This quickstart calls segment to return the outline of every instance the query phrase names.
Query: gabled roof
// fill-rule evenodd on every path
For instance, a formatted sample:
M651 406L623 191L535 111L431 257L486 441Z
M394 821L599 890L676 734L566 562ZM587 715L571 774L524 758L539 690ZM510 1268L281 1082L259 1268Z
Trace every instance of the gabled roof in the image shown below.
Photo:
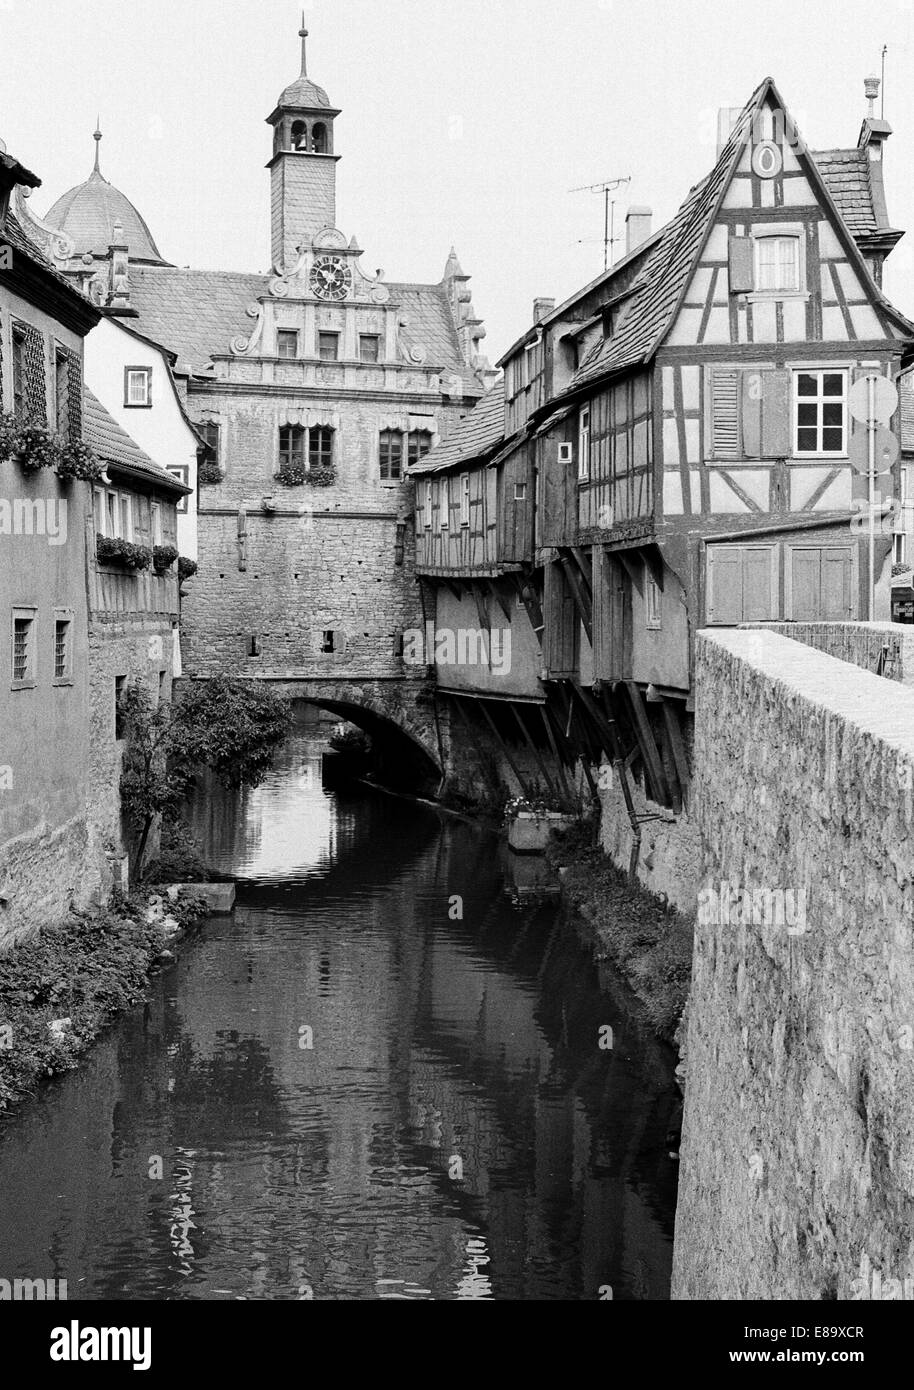
M158 342L166 344L177 353L177 371L200 375L212 375L212 355L228 355L233 337L249 338L256 321L247 312L250 305L269 293L270 275L130 264L131 307L138 311L140 330ZM445 285L386 283L392 299L399 304L405 325L400 332L405 346L425 349L424 362L460 377L465 395L481 394L478 380L464 361Z
M117 471L153 484L158 488L183 495L190 491L172 474L160 466L144 451L109 413L88 386L84 385L83 412L83 437L105 464Z
M505 419L504 379L502 377L460 422L447 438L422 459L406 471L411 476L436 473L482 461L498 447L504 439Z
M632 285L632 293L615 334L595 344L572 379L568 391L649 361L670 331L694 270L757 115L769 95L778 109L787 110L771 78L766 78L756 89L736 121L727 142L710 174L693 188L675 216L662 231L660 240ZM844 239L846 252L870 287L875 299L894 321L914 338L914 325L902 316L876 288L848 227L844 222L813 156L800 147L800 155L807 154L809 179L818 189L822 203L835 214L836 232Z

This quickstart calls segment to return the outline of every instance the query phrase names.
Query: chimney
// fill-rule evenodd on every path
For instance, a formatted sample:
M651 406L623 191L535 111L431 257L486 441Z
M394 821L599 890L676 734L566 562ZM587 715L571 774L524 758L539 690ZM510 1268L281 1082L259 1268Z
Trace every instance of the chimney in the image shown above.
M533 303L533 319L534 325L542 322L555 307L556 301L554 297L536 297Z
M743 107L722 107L718 109L717 122L717 131L716 154L719 158L729 139L735 125L742 112Z
M871 75L865 78L864 82L868 111L863 120L858 140L858 149L866 153L870 166L870 180L877 228L891 228L887 211L883 174L883 146L893 130L888 122L875 114L875 106L881 84L879 78ZM877 284L881 280L877 272Z
M645 206L630 206L625 217L626 239L626 254L629 254L651 236L652 209Z

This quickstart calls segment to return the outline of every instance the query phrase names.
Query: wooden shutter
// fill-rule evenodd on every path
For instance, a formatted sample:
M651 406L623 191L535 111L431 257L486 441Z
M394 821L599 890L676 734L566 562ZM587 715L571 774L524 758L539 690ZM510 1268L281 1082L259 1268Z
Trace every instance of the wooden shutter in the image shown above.
M730 235L729 240L729 289L731 294L750 292L753 288L753 252L751 237Z
M743 583L742 606L742 622L771 621L777 616L776 574L774 570L775 552L772 547L758 548L746 548L742 551L742 573Z
M740 372L736 369L711 368L709 374L710 414L711 418L711 455L715 458L736 458L740 456Z
M856 615L853 587L853 551L851 547L825 547L822 552L821 571L821 607L820 620L825 621L842 621L853 620Z
M741 552L739 546L708 546L706 557L706 619L708 623L736 625L742 620L742 575Z
M787 457L792 454L790 393L791 373L785 370L761 369L747 369L742 372L741 409L742 450L745 457L754 459Z
M543 664L551 678L571 678L577 676L577 641L580 622L571 592L561 564L555 562L546 564L544 575L544 603Z
M790 618L795 621L803 621L810 622L820 620L821 604L821 552L819 548L796 548L791 551L791 605Z

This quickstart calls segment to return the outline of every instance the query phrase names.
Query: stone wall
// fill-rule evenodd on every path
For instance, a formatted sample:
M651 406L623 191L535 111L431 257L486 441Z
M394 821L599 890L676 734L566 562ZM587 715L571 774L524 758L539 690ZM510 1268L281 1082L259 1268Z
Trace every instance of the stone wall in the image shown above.
M700 845L697 827L687 807L678 815L651 800L633 779L629 786L637 816L651 815L657 818L641 823L641 841L636 872L638 879L646 889L685 914L692 916L695 912L700 881ZM601 787L600 843L603 850L619 868L627 872L630 866L633 833L623 794L610 766L603 763L601 783L611 781L611 785Z
M773 631L815 648L841 660L908 685L914 684L914 625L886 622L822 623L744 624L745 628Z
M702 839L702 880L686 1041L686 1093L673 1281L675 1299L807 1299L869 1297L914 1274L914 705L907 689L768 631L699 633L696 656L696 733L693 813ZM755 890L751 910L740 893Z

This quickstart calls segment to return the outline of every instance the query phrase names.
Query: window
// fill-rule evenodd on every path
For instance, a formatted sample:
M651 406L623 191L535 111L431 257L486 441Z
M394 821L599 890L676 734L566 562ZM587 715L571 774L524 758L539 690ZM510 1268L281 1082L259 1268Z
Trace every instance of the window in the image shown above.
M54 681L68 681L72 675L72 650L71 646L72 618L69 613L59 612L55 614L54 657Z
M462 527L468 527L470 523L470 476L468 472L461 475L461 518L460 523Z
M279 329L277 333L277 354L280 359L290 360L299 358L299 336L297 330Z
M892 556L893 564L899 565L907 563L906 559L907 545L906 547L907 536L900 532L893 535L893 551Z
M654 578L645 567L645 624L647 629L658 630L662 627L661 591Z
M69 382L69 358L66 353L58 349L55 353L55 426L57 433L68 439L70 435Z
M36 609L14 608L12 614L12 688L18 688L35 685L35 647Z
M430 529L432 525L433 490L431 481L426 481L424 489L424 523L425 529Z
M151 407L151 381L152 369L148 367L125 367L125 385L124 406L132 408Z
M799 237L794 235L762 235L754 237L755 266L755 289L760 292L776 292L797 293L800 289L800 246Z
M170 473L182 484L186 487L189 486L189 465L185 464L166 464L166 469ZM176 504L176 509L179 514L186 514L188 510L188 497L185 493L178 500Z
M525 345L524 358L524 383L526 387L532 384L536 375L536 359L537 343L530 343Z
M359 338L359 353L360 361L364 363L378 363L380 359L380 339L379 335L361 334Z
M526 501L526 481L516 481L514 487L514 501Z
M198 484L221 482L220 445L220 426L217 422L208 421L197 424L196 428L204 443L199 451L198 468Z
M334 362L339 359L339 333L322 331L318 335L318 350L320 361Z
M845 456L847 452L847 371L814 370L794 372L795 401L794 430L795 454L800 455Z
M400 478L402 474L403 448L403 436L400 431L390 430L383 430L380 435L380 476L382 480L395 480Z
M310 470L328 470L332 468L333 460L333 430L326 426L312 426L309 431L308 450L308 465Z
M409 432L408 439L408 462L410 466L416 463L431 451L433 438L431 431L423 430L414 430Z
M14 325L12 331L12 367L13 389L13 415L20 420L24 420L26 408L25 379L25 331L20 325Z
M280 471L287 471L295 469L304 469L305 435L304 427L296 425L281 426L279 432L279 459Z
M313 152L323 154L327 152L328 139L326 126L322 123L317 123L313 126L312 135L312 146Z
M578 447L578 475L579 481L587 481L590 476L590 415L589 408L585 408L580 411L579 422Z
M133 498L127 494L119 494L119 503L120 531L116 533L129 542L134 540L133 505Z
M320 651L324 654L332 654L335 649L335 635L333 630L323 630Z
M101 488L96 488L94 496L94 510L96 531L97 535L112 538L120 538L131 541L134 537L133 500L129 494L120 494Z
M150 523L151 539L153 546L161 546L163 543L163 531L161 505L157 502L152 502L150 506Z
M126 736L126 721L124 709L124 698L126 687L126 676L115 676L114 683L114 704L115 740L120 741Z
M441 501L439 520L439 529L444 530L449 529L450 505L450 479L446 475L442 480L440 485Z

